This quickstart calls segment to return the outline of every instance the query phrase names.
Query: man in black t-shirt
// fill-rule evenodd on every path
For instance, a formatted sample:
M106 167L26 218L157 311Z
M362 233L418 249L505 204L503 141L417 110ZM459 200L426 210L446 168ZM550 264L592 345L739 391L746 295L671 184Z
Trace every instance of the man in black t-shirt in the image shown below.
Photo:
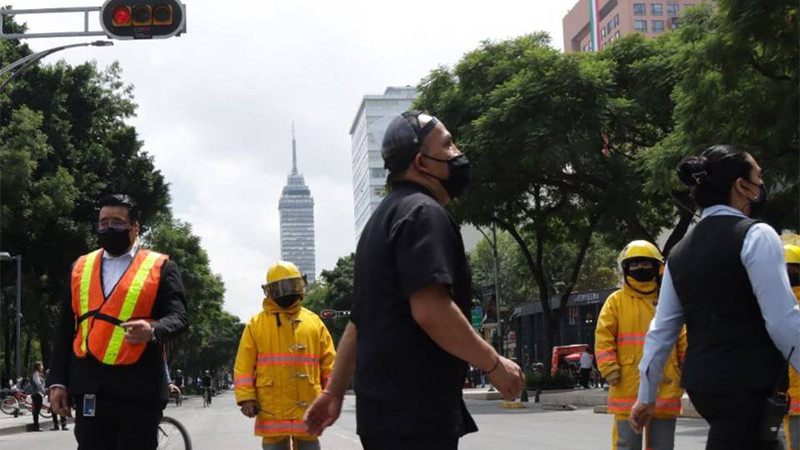
M508 399L516 397L524 385L521 369L513 362L498 355L472 328L468 319L471 302L471 277L458 224L442 206L463 192L469 182L469 162L455 145L449 132L436 118L410 110L395 119L388 126L383 142L382 155L390 175L391 191L374 213L364 228L356 251L354 281L354 300L351 317L337 350L337 360L327 387L308 410L305 418L310 433L319 434L339 417L344 392L355 372L357 430L365 449L456 449L461 435L478 430L462 400L462 389L469 363L483 370L492 384Z

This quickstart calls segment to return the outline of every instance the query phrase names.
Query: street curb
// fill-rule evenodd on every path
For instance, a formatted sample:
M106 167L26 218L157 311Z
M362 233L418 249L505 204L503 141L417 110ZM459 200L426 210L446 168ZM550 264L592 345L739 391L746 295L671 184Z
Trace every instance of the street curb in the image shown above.
M4 436L17 434L24 433L28 432L28 429L34 424L30 423L25 423L27 424L14 425L7 427L0 428L0 436ZM74 426L74 418L68 418L67 423ZM47 420L45 423L50 424L52 419L42 419L40 422L40 427L42 421ZM47 431L51 431L46 428L45 429Z

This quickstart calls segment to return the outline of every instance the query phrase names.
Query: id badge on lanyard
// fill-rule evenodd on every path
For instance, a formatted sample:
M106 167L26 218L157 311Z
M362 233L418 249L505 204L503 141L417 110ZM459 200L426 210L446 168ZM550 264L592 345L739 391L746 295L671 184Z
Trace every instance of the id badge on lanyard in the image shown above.
M96 398L95 394L85 394L83 397L83 410L82 415L85 417L94 417L96 412Z

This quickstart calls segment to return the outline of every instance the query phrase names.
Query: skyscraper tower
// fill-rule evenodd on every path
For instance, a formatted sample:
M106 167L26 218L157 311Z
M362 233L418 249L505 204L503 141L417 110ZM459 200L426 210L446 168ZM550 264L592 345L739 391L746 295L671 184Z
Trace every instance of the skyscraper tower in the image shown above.
M279 202L281 259L292 262L307 276L309 284L315 280L315 243L314 220L314 202L309 188L305 183L303 175L297 170L297 154L294 124L292 124L292 157L293 165Z

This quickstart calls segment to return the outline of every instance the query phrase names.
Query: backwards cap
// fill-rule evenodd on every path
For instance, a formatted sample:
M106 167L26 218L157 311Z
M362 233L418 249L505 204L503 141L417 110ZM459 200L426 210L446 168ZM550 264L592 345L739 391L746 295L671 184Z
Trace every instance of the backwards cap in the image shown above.
M418 116L423 113L417 110L412 110L403 113L392 120L388 126L383 138L381 153L384 163L384 167L392 173L401 172L407 168L419 150L424 139L439 122L437 118L433 117L424 126L420 126Z

